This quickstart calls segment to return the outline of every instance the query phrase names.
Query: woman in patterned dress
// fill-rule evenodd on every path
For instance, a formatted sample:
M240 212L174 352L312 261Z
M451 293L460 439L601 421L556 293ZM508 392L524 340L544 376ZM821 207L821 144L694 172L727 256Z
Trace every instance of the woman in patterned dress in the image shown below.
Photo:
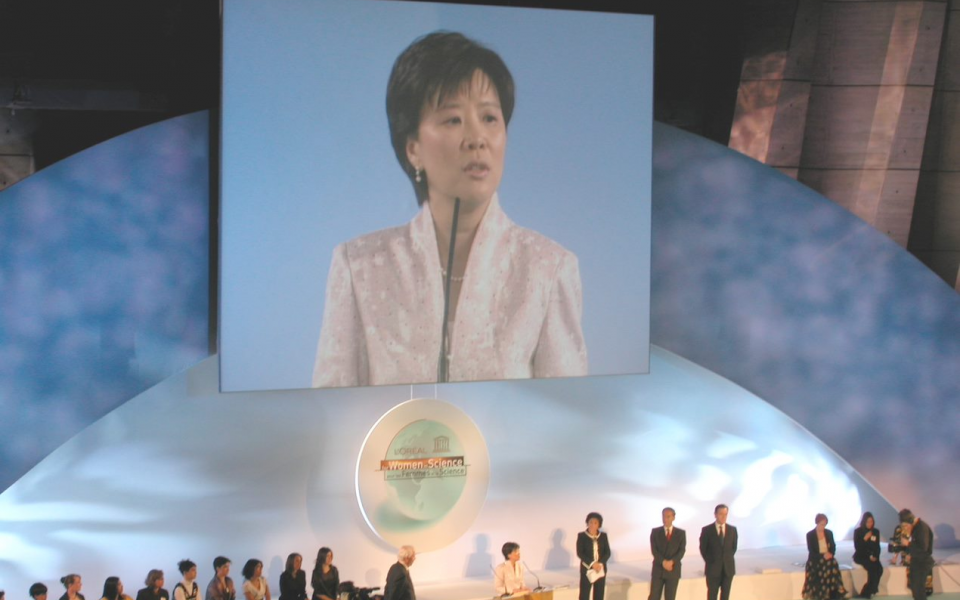
M845 597L847 593L843 585L838 563L835 557L836 547L832 531L826 528L828 521L827 516L821 513L815 516L816 527L807 534L808 560L806 564L805 580L802 592L802 597L807 600L829 600Z

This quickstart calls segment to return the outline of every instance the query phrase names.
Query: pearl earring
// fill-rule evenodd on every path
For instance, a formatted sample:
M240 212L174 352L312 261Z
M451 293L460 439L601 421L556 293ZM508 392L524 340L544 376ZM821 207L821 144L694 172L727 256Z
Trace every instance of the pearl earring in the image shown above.
M421 183L422 180L421 175L421 170L420 168L416 168L415 173L415 179L416 183Z

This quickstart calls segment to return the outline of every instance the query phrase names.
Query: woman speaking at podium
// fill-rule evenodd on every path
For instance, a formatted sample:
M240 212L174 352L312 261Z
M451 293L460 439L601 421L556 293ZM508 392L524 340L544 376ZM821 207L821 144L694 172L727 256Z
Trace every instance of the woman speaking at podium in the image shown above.
M387 87L386 109L395 157L412 184L421 211L408 224L368 234L336 246L327 282L326 303L313 376L313 387L329 387L587 375L587 353L581 327L582 291L577 257L544 235L515 225L502 210L497 192L503 173L508 127L514 108L514 79L498 54L458 33L435 32L415 40L395 61ZM549 199L527 199L541 203L549 210Z
M501 596L528 593L532 591L524 585L524 569L520 559L520 546L513 542L507 542L502 547L502 551L505 561L495 569L495 593Z

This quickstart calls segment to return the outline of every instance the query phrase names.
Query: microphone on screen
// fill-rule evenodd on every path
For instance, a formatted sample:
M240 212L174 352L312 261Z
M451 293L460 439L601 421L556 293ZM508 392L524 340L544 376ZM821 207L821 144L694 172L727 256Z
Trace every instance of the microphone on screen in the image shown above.
M450 305L450 293L454 260L455 246L460 199L458 196L455 200L453 216L451 227L447 265L444 288L444 305L441 334L440 354L438 358L438 374L437 379L438 383L444 383L449 381L449 359L448 320Z

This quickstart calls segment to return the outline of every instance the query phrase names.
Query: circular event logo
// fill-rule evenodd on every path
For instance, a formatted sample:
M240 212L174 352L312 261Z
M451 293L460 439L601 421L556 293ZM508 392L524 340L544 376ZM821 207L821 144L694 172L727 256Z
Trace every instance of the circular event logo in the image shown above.
M396 406L381 417L366 436L357 464L356 483L357 496L361 511L367 523L380 538L394 546L410 544L422 552L446 547L466 532L479 514L485 500L489 481L489 457L485 441L476 425L462 410L444 401L433 399L414 399Z

